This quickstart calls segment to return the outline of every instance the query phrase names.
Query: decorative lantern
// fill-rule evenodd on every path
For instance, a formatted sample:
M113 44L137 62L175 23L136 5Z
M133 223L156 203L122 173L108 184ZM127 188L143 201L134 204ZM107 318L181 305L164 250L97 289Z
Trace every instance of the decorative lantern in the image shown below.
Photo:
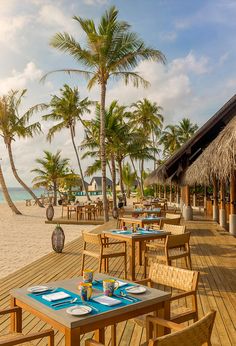
M52 204L49 204L49 205L46 210L46 216L49 221L53 221L52 220L54 216L54 209Z
M55 252L60 253L61 253L64 247L65 237L65 235L63 230L60 226L59 223L54 230L52 234L52 247Z

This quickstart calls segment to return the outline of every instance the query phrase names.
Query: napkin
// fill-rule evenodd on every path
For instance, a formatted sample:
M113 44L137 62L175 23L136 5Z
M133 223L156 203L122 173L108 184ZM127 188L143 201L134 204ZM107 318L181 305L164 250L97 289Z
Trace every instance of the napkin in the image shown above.
M121 301L117 299L113 298L103 295L98 297L96 297L92 299L98 303L105 305L110 306L116 305L121 303Z
M115 280L119 283L119 287L122 287L128 284L128 283L123 281L117 280Z
M45 295L42 296L42 298L46 300L52 302L50 301L54 301L62 299L69 298L70 296L70 295L62 291L58 292Z

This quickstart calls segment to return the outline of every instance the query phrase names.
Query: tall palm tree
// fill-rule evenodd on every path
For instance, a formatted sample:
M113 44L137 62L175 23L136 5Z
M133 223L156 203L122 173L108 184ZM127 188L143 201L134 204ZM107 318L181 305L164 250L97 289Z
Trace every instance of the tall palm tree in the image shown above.
M8 205L15 214L22 215L20 211L17 208L13 202L7 188L3 174L1 164L0 165L0 183L4 197Z
M36 161L42 168L36 168L31 171L38 175L33 179L34 187L44 187L49 190L52 189L54 194L54 205L57 206L57 197L58 187L60 180L66 176L68 172L69 159L66 158L64 159L61 158L61 153L62 152L58 151L54 154L48 151L44 151L44 159L38 158L37 157Z
M184 118L179 122L178 127L178 133L179 141L182 145L183 144L189 140L197 130L198 129L198 125L197 124L193 124L189 118Z
M163 152L165 158L166 158L172 155L175 151L179 149L181 145L179 140L179 136L178 127L175 125L169 125L165 127L164 131L163 131L160 139L160 143L163 144L164 147Z
M3 138L7 148L11 166L14 175L16 179L19 183L33 198L39 206L43 207L43 205L34 193L23 180L19 176L16 168L13 156L12 147L12 142L15 141L16 137L21 138L32 138L35 134L39 134L41 131L41 127L39 121L29 125L29 121L33 114L38 111L43 109L46 106L42 104L34 106L21 116L19 116L19 107L21 103L22 98L26 92L26 88L22 91L11 91L6 95L0 98L0 134Z
M145 60L150 60L165 63L165 57L160 51L146 46L143 40L139 38L137 34L130 31L130 26L127 22L118 20L118 11L115 7L111 7L101 18L100 23L96 26L92 19L83 19L74 15L74 20L78 22L82 30L86 36L86 46L83 48L79 42L73 37L67 33L58 33L51 39L51 45L55 48L63 52L68 53L78 62L87 68L86 70L78 69L69 69L59 70L64 72L81 74L89 79L88 88L90 89L97 83L100 88L100 147L102 180L102 186L104 209L104 220L108 221L109 218L108 213L106 191L106 167L105 126L105 107L107 83L112 77L116 79L121 78L125 83L132 82L136 88L141 84L147 87L148 83L138 73L134 71L140 61Z
M163 117L161 113L162 108L155 103L145 98L132 104L131 107L135 110L131 113L131 117L130 121L133 126L137 128L142 132L144 137L151 138L152 142L153 148L156 148L157 144L157 139L160 135L162 127L163 121ZM141 182L143 185L143 178L142 180L144 169L144 160L141 160L140 163ZM155 152L154 153L154 170L155 166L156 159Z
M60 90L61 96L54 95L51 100L50 106L52 110L49 114L43 116L43 119L46 120L59 121L59 123L55 125L50 129L48 133L47 138L50 142L55 134L60 132L63 129L67 128L70 130L70 134L73 146L76 156L83 187L83 189L85 192L88 200L91 200L88 191L87 186L85 183L79 155L75 141L75 132L76 124L79 120L84 125L84 120L82 119L82 115L90 113L89 107L92 103L87 99L89 98L80 99L80 96L78 88L71 89L69 85L65 84Z
M127 197L129 198L130 196L131 189L134 184L136 176L134 172L132 172L130 164L127 161L123 166L122 172L124 184L125 184L126 188Z

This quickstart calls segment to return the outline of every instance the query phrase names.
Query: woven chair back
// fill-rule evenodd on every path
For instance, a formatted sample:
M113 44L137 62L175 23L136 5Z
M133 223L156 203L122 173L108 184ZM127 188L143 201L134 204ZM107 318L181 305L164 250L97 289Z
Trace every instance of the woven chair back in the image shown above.
M164 231L171 232L172 235L181 234L185 233L186 231L186 226L182 225L179 225L167 224L165 222L162 228Z
M149 278L155 283L185 291L196 291L198 283L199 272L185 269L166 265L157 262L153 262L150 267Z
M181 218L181 215L180 214L172 213L166 213L165 217L168 219L176 219Z
M161 229L163 229L163 225L165 224L178 225L180 224L180 217L178 218L169 219L167 218L161 219L160 226Z
M171 235L167 236L165 245L167 249L171 249L183 246L187 244L189 244L190 238L190 232L188 232L181 234Z
M211 344L210 340L215 319L216 311L210 311L207 315L196 322L180 331L161 337L155 340L150 340L148 345L151 346L199 346L206 345L210 346Z
M85 243L89 244L93 244L101 246L102 245L101 234L95 234L86 232L82 232L82 236Z

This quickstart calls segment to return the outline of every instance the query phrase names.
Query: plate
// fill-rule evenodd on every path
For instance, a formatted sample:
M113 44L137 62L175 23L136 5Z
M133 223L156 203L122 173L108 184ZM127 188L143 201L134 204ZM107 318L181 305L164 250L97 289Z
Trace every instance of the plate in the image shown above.
M47 286L35 286L27 288L27 291L31 293L37 293L44 292L49 290L51 289Z
M77 306L73 306L67 309L66 312L71 315L76 316L80 316L88 314L92 311L92 308L88 306L82 305L75 305Z
M134 286L126 288L126 290L128 293L135 294L140 294L146 292L146 287L142 286Z

